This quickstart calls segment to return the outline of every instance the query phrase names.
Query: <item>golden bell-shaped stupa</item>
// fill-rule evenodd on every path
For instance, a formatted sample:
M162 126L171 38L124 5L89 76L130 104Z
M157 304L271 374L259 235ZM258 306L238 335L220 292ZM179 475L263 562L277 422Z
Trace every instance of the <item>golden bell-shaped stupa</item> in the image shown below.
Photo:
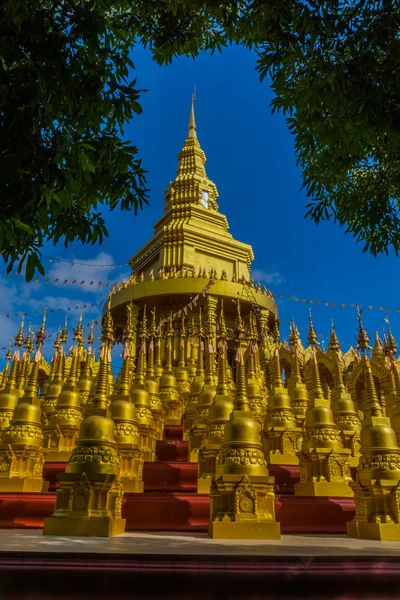
M269 476L260 440L259 424L255 421L248 402L243 357L239 338L236 359L236 391L234 409L224 431L224 442L217 456L215 477L212 482L211 493L211 511L208 532L213 539L280 539L280 525L275 520L275 507L274 478Z
M349 462L351 467L357 467L360 455L360 439L361 421L355 408L353 400L350 394L346 388L343 379L343 371L342 367L343 363L341 356L339 344L333 324L331 330L331 336L327 356L332 359L334 374L334 388L331 394L331 404L334 416L334 420L340 431L342 440L344 447L350 450Z
M250 311L249 334L248 338L250 342L247 352L247 391L250 407L254 414L254 417L260 426L260 432L263 429L267 408L265 401L265 396L262 389L262 380L257 372L258 354L258 334L254 312Z
M131 306L127 305L127 322L124 332L124 340L123 363L117 385L111 400L110 410L112 418L115 424L115 438L120 459L120 478L122 482L124 492L143 492L144 487L142 479L143 471L143 453L140 447L140 437L136 415L136 410L130 394L130 365L133 339L131 337Z
M50 417L53 413L62 389L63 381L63 366L64 352L62 344L67 335L66 331L67 318L62 332L58 331L54 344L54 352L51 363L51 368L49 376L42 389L41 396L42 421L44 425L48 425Z
M350 483L356 504L356 517L346 525L349 536L363 539L384 540L400 540L400 450L397 444L396 436L388 417L384 416L383 411L378 399L370 364L365 352L369 347L369 340L361 321L361 313L359 310L359 329L358 344L365 354L358 368L363 370L366 401L366 409L361 431L361 455L357 472L356 481Z
M175 370L175 374L178 388L182 403L182 409L184 410L189 399L190 387L190 377L186 363L186 338L185 315L182 310L182 315L179 336L179 359Z
M13 353L11 370L4 387L0 392L0 437L4 430L8 427L13 415L13 412L19 398L19 394L17 388L17 374L19 366L19 351L18 349Z
M174 333L173 329L172 312L171 312L167 327L166 335L165 362L163 372L160 380L159 387L160 394L164 409L165 425L180 425L183 411L182 403L175 375L173 372L172 359L173 344L172 343Z
M113 325L108 302L107 312L103 321L102 348L100 355L100 365L96 392L90 410L90 414L82 421L78 441L72 453L65 472L58 475L60 484L57 490L55 511L51 517L44 520L43 535L74 536L89 536L106 537L123 533L125 529L125 520L121 516L123 493L122 483L119 477L120 461L116 447L114 422L109 417L108 378L111 359L111 345L114 335Z
M205 376L204 365L204 343L203 339L204 335L201 316L201 307L199 307L199 320L198 337L197 360L196 374L191 384L188 402L183 417L183 440L189 440L190 434L196 415L199 397L203 389ZM194 354L194 349L195 343L193 338L192 343L192 351Z
M154 424L156 441L164 439L164 409L160 395L158 378L156 378L154 365L155 355L155 341L157 333L155 314L155 307L152 313L152 323L149 332L149 337L148 354L147 367L145 381L145 388L149 395L153 420Z
M204 437L201 443L198 458L198 493L203 494L209 494L211 489L211 482L216 470L216 458L224 439L224 432L225 424L229 421L233 408L233 398L230 390L228 378L227 341L227 332L223 312L223 308L221 305L221 314L220 325L218 333L218 381L215 395L211 407L210 405Z
M57 404L54 411L50 416L48 425L44 426L44 446L48 451L46 458L46 462L67 462L78 438L82 416L81 400L78 385L78 375L79 347L75 346L73 352L71 367L67 378L58 397Z
M268 464L291 465L297 465L299 461L297 453L301 449L302 435L302 429L297 425L297 421L291 406L291 400L287 390L283 385L281 373L281 367L279 349L278 343L274 350L272 370L274 375L272 388L270 393L268 411L265 422L264 435L263 434L265 456Z
M86 355L84 363L78 382L78 387L80 395L81 405L84 408L88 400L93 380L91 365L92 353L92 345L94 340L93 327L94 324L92 322L90 329L88 337L88 347L86 351Z
M350 449L344 449L339 429L335 423L329 400L324 395L321 384L317 360L317 337L310 317L309 340L312 351L309 370L310 374L310 405L306 413L305 428L301 452L299 452L300 482L294 485L295 495L304 496L329 496L333 497L352 496L352 492L348 484L351 479L349 459Z
M300 337L298 329L295 323L292 323L289 338L291 349L292 358L291 363L291 372L288 385L288 391L291 401L292 409L297 421L297 425L302 428L304 426L306 413L309 403L309 398L306 384L304 382L301 374L300 361L300 351L301 347L300 342Z
M140 447L143 453L144 460L151 462L155 460L156 433L151 408L150 397L145 385L145 374L146 340L147 334L145 313L144 313L141 331L141 343L138 356L135 377L131 389L131 397L136 409L136 416L140 437Z
M189 458L190 462L197 462L199 450L204 436L209 414L209 410L214 400L216 393L215 366L215 352L214 348L215 330L215 325L212 313L209 306L208 317L208 322L206 336L206 347L207 351L206 360L204 384L200 395L199 393L195 419L194 418L189 438Z
M41 416L40 401L38 397L38 387L39 365L41 358L41 350L43 342L46 336L45 331L45 323L46 317L44 312L43 322L36 336L37 348L29 378L25 391L24 396L20 398L14 409L12 418L8 427L3 433L0 445L0 492L35 492L46 491L48 484L43 483L43 470L45 455L43 448L43 433L41 425Z

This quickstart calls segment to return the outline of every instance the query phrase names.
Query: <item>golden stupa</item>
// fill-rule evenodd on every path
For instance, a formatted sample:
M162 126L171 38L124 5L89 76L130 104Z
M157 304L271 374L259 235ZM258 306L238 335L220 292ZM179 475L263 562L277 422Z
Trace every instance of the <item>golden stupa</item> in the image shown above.
M164 197L164 214L154 226L154 235L129 261L133 274L127 286L123 286L112 295L111 310L118 334L122 331L125 322L126 304L132 301L133 314L136 321L145 304L149 307L156 307L158 320L161 324L161 357L163 361L169 338L165 336L171 311L175 317L173 325L174 330L179 331L181 324L181 311L199 296L190 307L190 316L198 322L199 310L203 306L203 315L207 315L207 306L211 309L213 321L217 322L217 308L221 299L226 300L224 312L228 328L234 328L235 306L231 299L241 298L243 318L248 320L252 304L257 304L260 311L260 320L272 328L277 309L274 300L264 291L250 287L250 268L253 258L253 252L250 245L235 240L229 232L227 219L219 210L217 202L218 194L216 186L207 176L205 168L206 158L197 138L193 100L192 103L188 132L183 148L178 155L178 167L176 179L168 185ZM179 335L175 335L172 350L172 363L174 367L178 366L180 345ZM190 343L186 347L186 359L190 359ZM206 293L202 294L208 282L212 282Z

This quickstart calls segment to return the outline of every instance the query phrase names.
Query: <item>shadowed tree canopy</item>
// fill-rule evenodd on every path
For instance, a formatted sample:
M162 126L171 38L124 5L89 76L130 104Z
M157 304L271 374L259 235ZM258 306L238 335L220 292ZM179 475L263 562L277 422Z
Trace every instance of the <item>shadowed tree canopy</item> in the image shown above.
M160 65L182 55L195 57L202 50L218 51L231 42L254 49L259 57L255 66L262 78L270 76L273 93L272 110L283 111L295 140L296 153L309 203L306 212L316 223L332 218L363 244L363 250L376 254L400 250L400 133L400 4L393 1L289 0L249 1L148 0L142 3L131 0L52 0L5 0L0 8L0 250L10 269L16 262L31 279L37 267L41 272L40 248L44 241L96 243L108 234L101 213L102 205L136 211L147 201L146 179L136 147L123 139L123 126L141 110L133 65L128 56L135 44L147 45Z

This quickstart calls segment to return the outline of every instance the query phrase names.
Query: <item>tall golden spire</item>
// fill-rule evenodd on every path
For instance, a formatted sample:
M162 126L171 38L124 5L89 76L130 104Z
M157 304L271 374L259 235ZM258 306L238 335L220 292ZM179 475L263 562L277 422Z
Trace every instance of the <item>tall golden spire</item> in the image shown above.
M193 139L193 138L197 139L195 116L194 108L195 98L194 94L192 94L192 101L191 106L189 123L188 132L188 139Z
M240 410L249 411L250 407L247 393L247 389L245 375L245 368L243 360L243 356L241 352L237 356L236 363L237 361L236 370L236 389L234 401L234 406L235 410Z
M277 345L274 351L273 366L273 376L274 374L273 381L273 387L276 388L283 388L283 385L281 373L281 368L280 357L279 346Z
M217 202L218 194L216 186L212 181L208 179L205 168L206 157L204 152L201 148L197 136L197 130L195 121L194 106L194 98L192 99L187 137L183 148L178 155L178 166L177 175L175 179L168 187L165 193L165 213L169 210L171 206L178 205L202 205L207 208L218 209Z
M308 341L310 346L314 347L318 346L318 340L317 342L318 337L314 329L313 323L312 320L311 309L309 312L309 324L308 337Z

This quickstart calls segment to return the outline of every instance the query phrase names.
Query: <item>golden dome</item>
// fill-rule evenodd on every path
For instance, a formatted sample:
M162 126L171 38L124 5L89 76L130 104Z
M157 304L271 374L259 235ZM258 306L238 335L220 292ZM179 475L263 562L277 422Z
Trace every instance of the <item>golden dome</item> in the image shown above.
M276 388L276 391L270 396L269 403L269 407L272 409L292 410L291 402L290 397L285 388Z
M122 399L113 401L110 407L111 418L115 421L125 421L136 422L136 410L135 406L132 402Z
M151 404L150 403L150 399L149 394L145 389L133 388L131 391L131 397L133 402L135 406L142 406L150 408Z
M231 442L241 442L247 444L253 444L260 445L260 433L259 424L252 418L244 415L236 416L228 422L225 427L224 440L224 444Z
M8 392L4 390L0 392L0 411L1 413L4 409L8 410L13 409L16 405L19 398L19 393L17 389L12 390Z
M205 384L202 391L199 396L198 401L198 406L207 406L211 404L212 404L216 394L216 386L212 384Z
M208 424L217 421L224 421L228 422L233 409L233 402L230 396L225 396L217 395L214 401L209 410Z
M389 424L383 424L372 424L363 426L360 436L362 448L366 448L370 451L372 450L379 451L389 449L397 448L397 442L395 432Z
M175 387L176 387L177 384L175 375L172 373L163 373L162 377L161 377L159 385L160 385L160 388Z
M145 387L146 391L150 394L158 394L159 392L159 383L156 381L149 379L145 381Z
M57 407L62 407L81 408L81 401L80 394L78 390L74 390L64 389L58 397Z
M91 415L84 419L81 424L79 438L77 445L86 445L88 442L94 444L101 442L106 443L114 443L115 433L114 423L111 419L97 415Z
M315 427L322 426L322 427L334 425L333 413L331 409L327 406L318 405L320 406L315 406L308 409L306 418L307 425L310 424L310 427Z
M34 405L24 402L19 404L15 407L12 422L14 424L18 424L18 422L37 423L41 423L41 410L39 406Z

